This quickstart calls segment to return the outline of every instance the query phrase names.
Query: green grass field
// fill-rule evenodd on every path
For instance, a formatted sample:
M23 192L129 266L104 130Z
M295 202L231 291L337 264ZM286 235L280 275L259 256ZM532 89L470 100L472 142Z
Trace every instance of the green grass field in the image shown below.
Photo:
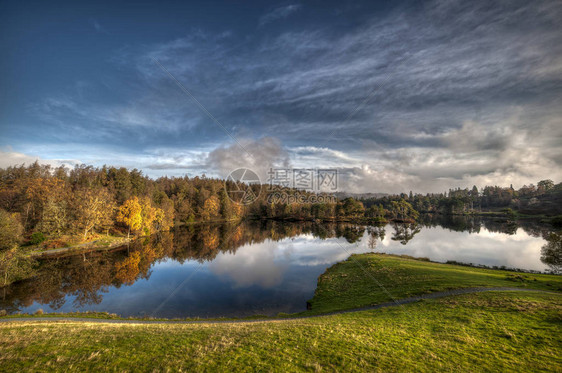
M408 297L453 289L476 287L515 287L562 292L562 276L525 273L443 264L384 254L362 254L352 256L345 261L332 265L319 279L317 288L311 303L313 313L322 313L371 305Z
M77 321L41 321L35 320L0 323L0 371L40 370L133 371L420 371L562 371L562 295L556 292L532 291L495 291L484 293L458 295L381 309L309 318L270 321L184 324L100 323ZM372 279L364 278L376 274L377 281L386 281L387 290L396 298L462 286L518 286L543 290L556 290L560 285L560 277L529 274L520 279L507 272L445 265L375 254L368 254L354 257L331 268L322 276L314 299L312 312L323 312L343 309L386 301L388 297Z

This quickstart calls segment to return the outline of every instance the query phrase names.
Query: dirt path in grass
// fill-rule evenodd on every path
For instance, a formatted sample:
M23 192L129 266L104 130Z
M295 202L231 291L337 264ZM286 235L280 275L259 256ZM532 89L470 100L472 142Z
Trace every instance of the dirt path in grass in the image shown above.
M510 287L492 287L490 288L467 288L450 290L425 294L417 296L399 299L393 301L370 306L363 307L313 315L306 315L293 317L279 318L249 319L238 319L220 320L212 319L190 320L154 320L132 319L107 319L99 318L54 316L48 317L36 317L0 318L0 323L12 322L59 321L84 322L110 323L121 324L161 324L165 323L188 324L204 323L208 324L231 323L244 323L267 322L294 320L322 317L347 313L399 306L419 301L425 299L433 299L464 294L494 291L532 291L544 293L559 294L558 292L533 289Z

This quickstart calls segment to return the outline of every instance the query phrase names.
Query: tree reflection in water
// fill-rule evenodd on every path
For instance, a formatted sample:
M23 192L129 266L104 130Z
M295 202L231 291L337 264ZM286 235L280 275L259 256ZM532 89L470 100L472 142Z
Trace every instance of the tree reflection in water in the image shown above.
M369 239L368 246L372 251L375 251L377 244L378 240L382 241L385 239L386 231L384 226L375 226L371 227L368 227L367 230L369 235Z
M541 261L550 267L550 268L553 273L560 274L562 273L562 234L556 233L551 233L545 238L547 242L542 248L541 251Z
M127 246L109 251L92 252L85 255L64 256L43 261L34 278L16 283L2 289L0 308L12 312L36 303L47 304L54 310L61 308L70 298L75 308L101 303L104 295L112 287L130 286L140 279L149 279L153 265L163 260L172 260L182 263L193 260L203 263L214 260L219 253L235 253L241 246L260 243L266 240L278 241L291 237L308 234L320 239L343 238L350 243L358 243L367 232L367 247L374 251L378 241L385 240L385 226L367 226L345 223L326 223L318 224L311 222L290 223L266 220L231 224L187 225L132 242L128 251ZM456 217L449 219L439 216L421 216L419 224L393 224L394 232L391 239L405 245L410 241L425 227L441 226L449 230L477 233L483 227L492 232L514 234L513 224L507 221L469 217ZM544 236L548 243L543 247L541 260L554 271L561 271L561 238L547 227L536 222L525 221L514 229L523 228L530 236Z
M421 231L421 227L415 223L398 224L393 224L394 232L392 240L400 242L402 245L406 245L409 241L413 239L415 235Z

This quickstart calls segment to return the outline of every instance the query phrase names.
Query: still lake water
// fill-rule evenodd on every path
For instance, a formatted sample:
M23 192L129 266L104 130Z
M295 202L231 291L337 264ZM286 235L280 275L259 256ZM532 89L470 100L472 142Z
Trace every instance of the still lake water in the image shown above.
M380 252L424 257L441 262L451 261L541 271L549 269L539 258L548 228L528 221L522 226L506 222L474 218L449 219L426 217L420 225L388 225L384 227L359 226L350 224L255 222L238 224L188 226L178 227L172 232L137 241L127 248L107 252L52 259L43 262L38 276L32 280L21 282L4 289L0 296L0 308L13 312L33 312L40 307L46 312L103 311L125 316L186 317L205 317L267 315L305 311L307 300L312 299L318 278L328 267L347 258L353 253Z

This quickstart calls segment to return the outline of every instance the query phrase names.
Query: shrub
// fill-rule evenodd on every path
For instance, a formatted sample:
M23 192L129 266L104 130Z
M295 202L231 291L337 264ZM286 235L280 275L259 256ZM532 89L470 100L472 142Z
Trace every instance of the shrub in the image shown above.
M42 308L38 309L33 313L36 315L41 315L45 312L41 309Z
M31 236L30 243L34 245L42 243L44 240L45 242L45 237L43 233L41 232L34 232Z

